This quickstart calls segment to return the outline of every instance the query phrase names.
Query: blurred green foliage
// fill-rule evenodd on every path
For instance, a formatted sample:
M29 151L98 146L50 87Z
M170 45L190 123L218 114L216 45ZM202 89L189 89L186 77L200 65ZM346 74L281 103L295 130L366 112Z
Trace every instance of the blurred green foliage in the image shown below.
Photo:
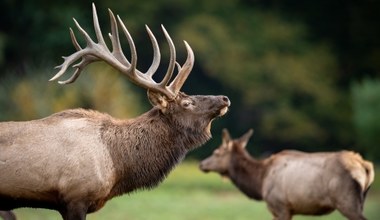
M103 64L93 64L83 74L82 79L74 84L62 86L56 83L48 82L49 76L52 76L51 71L46 69L41 70L35 69L30 72L37 75L28 74L21 79L13 77L6 78L0 84L0 121L11 120L28 120L45 117L52 113L70 108L88 108L106 112L118 118L133 117L138 115L143 111L138 95L130 84L123 83L119 78L118 74L111 70L111 68ZM38 75L39 71L44 74Z
M365 150L368 155L371 159L375 159L380 156L380 150L379 146L380 140L380 80L376 80L364 79L361 83L357 83L353 84L352 88L353 106L353 121L357 135L357 140L361 148Z
M242 103L252 109L252 111L242 113L242 122L247 118L252 118L249 122L254 124L265 139L273 139L277 142L283 143L306 144L312 141L320 146L331 134L323 128L324 121L329 120L333 121L338 120L331 108L336 108L338 102L342 100L339 92L333 85L334 80L332 76L337 69L335 60L331 52L325 45L317 44L312 44L306 40L305 28L300 24L283 21L276 14L252 10L248 12L241 11L239 16L233 17L229 20L230 25L216 20L205 15L195 16L184 26L195 27L191 29L181 29L181 38L187 37L195 41L191 44L198 52L199 57L204 63L205 72L213 77L221 80L223 85L237 90ZM215 46L206 46L210 42L214 42Z
M255 129L254 145L264 147L252 149L258 152L271 152L289 148L295 148L307 151L353 149L369 155L376 160L380 160L380 153L364 141L366 134L380 135L370 121L358 125L359 112L366 111L360 101L365 101L364 93L354 88L350 93L351 85L367 77L376 81L379 76L380 47L378 40L380 33L378 26L380 3L372 1L329 1L259 0L255 1L237 0L178 0L160 0L127 0L95 1L104 35L110 30L107 8L120 15L130 31L138 50L138 69L146 70L152 62L152 47L143 25L148 24L160 43L163 58L157 77L162 77L168 62L167 45L159 25L163 23L175 42L179 63L185 60L185 49L181 40L189 42L195 52L196 64L183 89L188 94L225 94L233 101L230 112L220 120L215 121L212 131L215 137L205 147L193 152L190 156L205 157L220 143L220 132L223 127L228 127L232 134L238 136L251 127ZM90 1L57 0L53 2L44 0L2 0L0 4L0 109L0 120L27 120L43 117L60 110L79 107L90 108L106 112L116 117L127 118L133 117L149 109L149 103L145 97L145 91L131 84L125 77L103 64L91 65L73 85L64 86L46 82L55 72L53 67L62 62L61 56L74 52L67 27L74 27L72 16L94 37ZM127 57L129 52L126 41L121 36ZM373 98L379 100L379 96Z

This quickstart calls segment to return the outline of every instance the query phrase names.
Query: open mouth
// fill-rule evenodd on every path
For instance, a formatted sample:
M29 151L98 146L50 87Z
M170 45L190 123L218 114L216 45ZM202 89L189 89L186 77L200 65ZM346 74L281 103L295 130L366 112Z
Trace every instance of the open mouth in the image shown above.
M220 117L224 115L228 112L229 107L231 104L230 100L226 97L223 96L223 105L220 107L223 107L219 110L219 114L218 116Z
M221 116L225 115L228 111L228 106L226 106L220 110L219 116Z

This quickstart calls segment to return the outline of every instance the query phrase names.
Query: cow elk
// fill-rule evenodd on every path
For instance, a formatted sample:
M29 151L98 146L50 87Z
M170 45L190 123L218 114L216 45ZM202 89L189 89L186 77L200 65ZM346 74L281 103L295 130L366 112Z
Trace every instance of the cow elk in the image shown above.
M308 153L292 150L286 150L262 160L253 159L245 148L253 132L252 129L238 139L231 139L228 131L224 128L222 145L214 151L212 155L200 163L200 169L205 172L213 171L227 177L248 197L259 201L264 200L275 220L290 220L295 214L312 215L322 215L330 213L336 209L343 215L351 220L364 220L363 207L367 192L374 179L373 163L362 159L360 155L351 151Z
M84 49L77 42L74 32L70 29L72 41L77 51L64 59L59 71L51 80L55 80L63 75L69 66L81 58L80 62L74 65L75 71L71 78L59 82L63 84L74 82L85 67L94 61L104 61L125 75L133 82L147 90L149 99L153 106L151 110L135 118L127 120L116 119L106 114L91 110L77 109L63 111L38 120L19 122L0 122L0 210L6 211L21 207L33 207L57 210L65 220L85 219L87 213L95 212L104 206L107 201L116 196L131 192L137 189L150 189L160 183L176 164L182 160L187 152L205 143L211 136L211 121L227 112L230 102L226 96L190 96L180 91L193 66L194 57L191 47L185 42L187 59L182 67L176 61L176 52L172 41L166 30L162 27L164 34L169 45L170 59L167 72L160 83L152 79L160 63L159 47L154 36L147 26L147 31L152 43L154 54L153 63L145 74L136 69L137 55L133 40L120 17L116 18L110 10L111 30L110 38L113 50L108 49L100 29L95 7L93 4L93 19L97 42L96 44L74 19L75 24L88 43ZM131 47L131 61L127 60L121 49L118 32L119 25L122 29ZM172 79L174 69L178 71L176 77ZM2 212L8 215L12 212Z

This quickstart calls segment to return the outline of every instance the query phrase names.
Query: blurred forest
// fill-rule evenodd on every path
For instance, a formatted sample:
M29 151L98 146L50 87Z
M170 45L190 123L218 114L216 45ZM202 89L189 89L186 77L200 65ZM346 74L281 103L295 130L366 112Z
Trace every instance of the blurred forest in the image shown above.
M103 33L110 32L110 27L107 7L123 19L135 42L138 52L138 69L146 70L152 62L152 47L144 26L149 25L161 45L162 59L159 74L165 73L168 62L167 44L160 28L161 23L165 26L175 43L180 64L184 61L186 53L182 40L186 40L194 50L196 61L193 71L182 90L189 94L227 95L233 103L228 114L214 122L212 129L214 138L203 147L191 153L190 157L203 158L219 145L221 129L227 127L234 136L239 136L251 127L256 130L249 149L258 154L275 152L287 148L292 148L307 151L326 151L349 149L361 152L369 159L380 161L380 50L380 1L370 0L332 0L310 1L281 0L128 0L95 1ZM48 81L56 72L55 67L63 62L61 56L67 56L75 51L70 39L68 27L74 27L73 16L94 37L90 1L56 0L1 0L0 9L0 121L29 120L44 117L60 110L79 107L95 109L122 118L134 117L149 109L150 105L146 97L146 91L133 85L128 79L103 63L90 65L74 84L64 86ZM120 35L127 55L129 50L125 38Z

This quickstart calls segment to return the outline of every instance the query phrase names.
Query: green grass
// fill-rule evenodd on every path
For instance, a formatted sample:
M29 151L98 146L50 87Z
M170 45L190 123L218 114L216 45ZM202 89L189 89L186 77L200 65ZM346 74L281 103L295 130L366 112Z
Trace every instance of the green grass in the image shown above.
M263 220L272 218L264 202L258 202L249 199L242 194L228 181L223 181L217 174L205 174L199 171L196 163L185 162L179 165L159 187L149 191L140 191L129 195L125 195L114 199L108 202L104 208L97 212L88 215L87 219L92 220L101 220L105 219L120 220L159 220L163 219L168 220L250 220L256 219ZM365 206L365 215L370 220L375 220L380 219L380 183L377 179L369 193ZM61 219L60 215L54 211L39 209L19 209L15 211L19 220L44 220ZM315 219L328 220L341 220L345 219L339 213L335 212L329 215L321 217L312 217L298 216L293 219L297 220L311 220Z

